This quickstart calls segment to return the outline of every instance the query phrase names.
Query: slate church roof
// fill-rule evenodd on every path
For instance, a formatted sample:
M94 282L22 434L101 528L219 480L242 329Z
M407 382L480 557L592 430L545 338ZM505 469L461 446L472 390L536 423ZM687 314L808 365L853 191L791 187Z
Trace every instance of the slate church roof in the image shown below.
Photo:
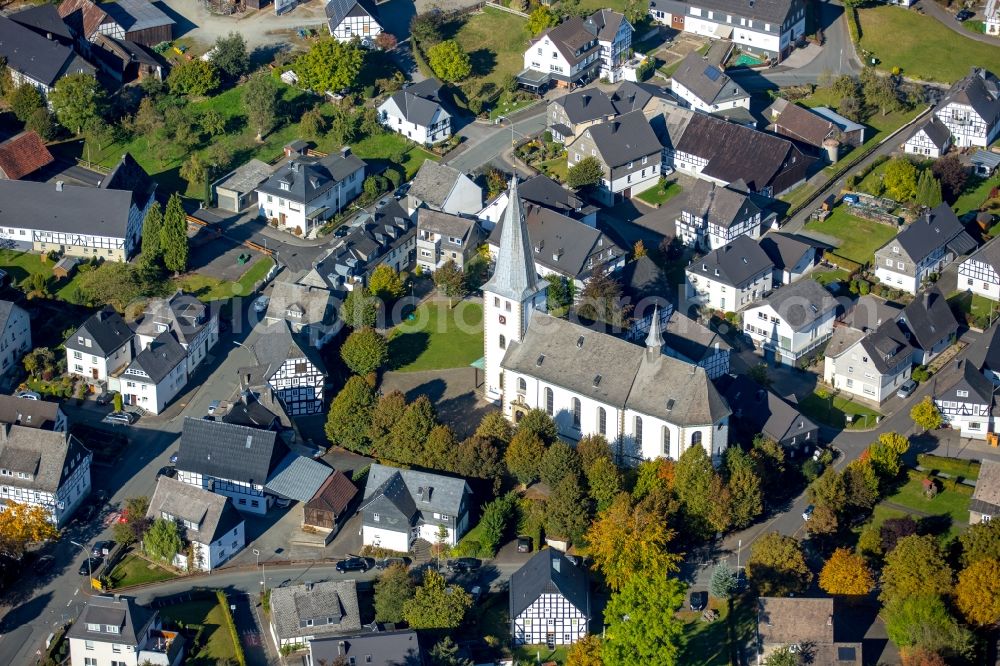
M490 279L481 289L485 292L493 293L518 303L528 299L542 289L544 284L537 274L532 258L533 250L528 235L523 204L518 192L517 176L511 180L508 196L508 204L503 217L503 232L500 237L494 272Z

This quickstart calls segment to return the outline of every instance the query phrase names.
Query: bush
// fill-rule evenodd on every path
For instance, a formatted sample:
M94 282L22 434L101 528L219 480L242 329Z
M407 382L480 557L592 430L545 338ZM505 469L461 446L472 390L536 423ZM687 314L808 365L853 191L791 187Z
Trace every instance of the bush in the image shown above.
M860 270L862 266L858 263L835 254L830 251L824 251L823 256L823 260L853 274Z
M822 474L824 465L820 462L811 458L802 464L802 474L807 483L811 483Z

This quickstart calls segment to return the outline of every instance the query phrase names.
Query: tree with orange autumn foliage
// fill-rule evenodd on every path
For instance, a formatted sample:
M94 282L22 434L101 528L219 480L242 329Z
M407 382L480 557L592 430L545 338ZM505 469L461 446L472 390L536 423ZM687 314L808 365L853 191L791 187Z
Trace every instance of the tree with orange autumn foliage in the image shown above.
M947 663L942 656L934 652L921 648L901 651L901 660L903 666L947 666Z
M844 548L837 548L825 564L819 575L819 586L830 595L861 596L870 593L874 586L874 576L862 557Z
M990 626L1000 621L1000 562L991 558L984 558L971 564L959 574L955 594L956 607L969 623L981 626Z
M44 508L16 502L10 502L4 511L0 512L0 552L16 557L20 557L28 544L53 539L58 536L58 531L49 520L49 514Z

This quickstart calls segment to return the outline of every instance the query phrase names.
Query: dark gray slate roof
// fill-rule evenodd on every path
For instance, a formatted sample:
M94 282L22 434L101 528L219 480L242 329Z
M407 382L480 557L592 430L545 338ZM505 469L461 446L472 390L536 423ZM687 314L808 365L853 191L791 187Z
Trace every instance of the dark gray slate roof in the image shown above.
M589 586L586 573L582 566L575 565L558 550L547 548L537 553L512 575L509 583L510 595L510 617L512 621L522 613L543 594L560 594L586 617L590 618Z
M576 91L554 101L553 103L563 107L570 121L575 124L604 118L617 115L617 111L610 98L602 90L586 88Z
M181 363L186 363L187 352L177 340L173 333L169 331L165 331L152 340L145 349L138 353L130 364L127 370L139 370L148 375L148 379L141 376L129 375L130 380L148 383L158 384L165 378Z
M808 327L831 312L835 312L838 304L835 298L819 283L810 279L802 279L790 285L784 286L770 294L760 305L770 305L777 314L795 331L800 331Z
M760 213L761 209L756 205L747 192L718 185L710 181L697 179L687 193L684 205L685 210L700 218L707 218L709 224L717 225L727 229Z
M652 98L656 98L675 105L677 100L665 89L653 84L623 81L611 95L611 99L618 113L622 114L637 110L643 110Z
M364 214L362 222L353 227L347 235L334 249L316 264L315 269L326 287L338 290L343 289L345 278L362 276L375 267L388 252L406 245L411 242L416 233L416 226L406 212L395 199L390 199L389 203L377 209L374 216Z
M424 663L416 632L411 630L383 632L348 637L320 638L310 641L311 664L327 663L334 664L339 657L355 658L356 663L374 666L419 666Z
M693 363L698 363L720 351L731 351L731 346L716 332L694 320L675 311L670 317L663 331L663 337L665 346Z
M280 167L262 184L258 187L258 191L304 204L314 200L360 169L365 169L366 163L353 154L334 153L326 157L321 158L306 156L296 156ZM283 184L287 185L288 189L282 189Z
M761 386L745 375L726 375L719 379L718 383L723 395L734 410L733 418L742 420L753 432L760 432L778 443L796 436L802 442L807 433L814 433L810 436L815 439L819 426L801 413L791 404L773 392Z
M619 408L628 408L681 425L710 425L729 413L728 407L709 380L704 369L662 354L651 354L643 347L535 310L531 315L525 338L519 343L510 343L502 363L502 368L527 375Z
M89 598L80 616L70 627L67 632L66 637L105 643L118 643L134 647L138 646L140 637L145 637L145 630L157 615L152 609L137 604L134 598L122 596L97 595ZM106 624L118 628L120 632L113 634L104 632ZM88 624L101 624L101 631L97 632L88 630Z
M901 370L900 366L909 365L912 360L912 347L909 343L905 334L896 321L886 321L880 326L862 338L861 343L877 370L882 374L895 373Z
M943 149L951 135L950 131L935 114L930 119L918 128L913 134L917 134L923 131L933 144L940 149Z
M911 343L923 350L929 350L940 341L956 333L958 329L958 323L942 292L935 286L918 294L911 303L904 308L900 316L900 320L911 334Z
M970 105L989 127L1000 121L1000 82L994 74L982 68L973 67L969 75L954 84L947 94L939 109L951 103Z
M249 482L259 485L264 485L288 451L273 431L262 430L215 421L210 421L187 417L184 421L176 466L178 470L188 471L218 478Z
M330 467L320 462L293 452L290 452L275 469L265 486L268 491L276 495L300 502L308 502L316 493L333 471Z
M272 588L270 601L272 621L279 639L287 639L299 636L316 636L357 632L361 629L360 613L358 603L357 585L355 580L321 582ZM308 620L313 620L312 626L301 626Z
M426 231L465 240L472 229L478 226L478 219L470 218L425 208L421 208L414 212L417 219L417 228L421 231Z
M722 247L712 251L700 260L693 261L686 270L693 275L703 277L735 287L743 284L749 279L774 265L755 240L743 234Z
M732 0L695 0L691 1L681 0L654 0L650 6L660 8L670 8L664 10L689 15L688 7L698 7L704 10L712 10L719 14L731 14L735 16L751 18L758 22L771 24L771 32L775 32L779 26L783 24L796 4L791 0L756 0L752 2L741 2L737 3ZM763 25L755 24L755 30L763 31Z
M0 468L30 474L31 478L25 479L14 476L3 476L3 484L23 488L55 493L76 466L76 461L91 454L75 436L18 425L0 424Z
M633 305L646 298L655 298L661 301L671 301L676 300L676 286L671 283L666 275L647 254L633 261L627 263L620 273L620 280L624 294L632 299Z
M646 156L660 153L661 146L649 122L641 111L632 111L608 121L591 127L586 130L590 135L603 161L610 167L618 167Z
M867 329L874 330L885 322L897 319L902 308L874 295L867 295L859 298L852 307L844 319L845 323L852 327L862 331Z
M896 237L885 244L882 248L898 244L914 262L918 263L939 248L955 243L966 252L974 248L975 244L965 231L957 216L946 203L942 203L932 210L928 211L903 229ZM971 247L966 246L971 241Z
M127 32L135 32L155 27L175 25L175 21L155 5L147 0L117 0L116 2L102 3L101 8L117 23Z
M460 513L463 497L472 491L464 479L427 472L403 469L377 464L372 464L367 478L364 497L364 505L366 505L387 490L382 486L397 478L402 481L403 491L399 500L403 507L416 506L417 510L438 512L454 516ZM420 499L420 489L424 489L424 499ZM412 511L403 511L412 515Z
M149 503L147 518L158 519L163 512L179 520L186 521L198 526L197 530L185 529L187 540L208 544L231 531L244 521L228 497L177 480L166 476L159 476L157 480L156 487Z
M241 193L247 193L254 190L270 176L273 170L272 166L258 159L251 159L228 174L223 180L216 184L216 189L224 189Z
M329 24L333 29L340 25L347 16L355 17L367 15L378 21L378 14L374 5L367 0L328 0L325 11L329 21Z
M0 395L0 423L4 423L45 430L52 430L61 410L59 403L45 400L30 400L7 395Z
M571 16L556 26L547 30L534 40L532 44L540 40L547 35L566 60L571 67L582 61L597 48L596 35L582 18L575 16ZM593 46L583 51L584 47L593 40L595 42Z
M707 105L722 104L750 96L741 86L730 78L721 68L705 59L699 53L692 51L681 62L679 66L672 76L673 81L680 84L689 90Z
M34 31L44 37L48 34L52 34L58 41L66 45L72 45L73 36L69 28L60 16L55 5L51 4L45 4L31 7L10 15L8 18Z
M209 324L212 316L207 305L192 295L177 291L168 299L153 299L148 303L141 319L136 326L136 333L145 336L156 336L165 330L173 333L182 344L191 344Z
M621 24L627 20L622 13L609 9L598 9L586 19L587 29L597 36L599 40L603 41L612 42L616 36Z
M394 93L391 98L406 120L420 126L428 126L432 123L434 115L442 106L441 93L442 85L440 81L432 78L411 85Z
M87 319L79 329L66 340L65 345L68 349L85 353L106 356L118 349L123 345L129 343L134 335L133 331L125 322L119 314L109 307L105 307ZM79 341L80 337L91 340L91 347Z
M9 67L49 86L53 85L57 79L66 74L80 71L93 74L95 69L76 54L71 48L47 39L33 30L6 17L0 15L0 58L5 58Z
M251 349L258 366L241 368L241 373L251 372L250 386L256 386L268 381L278 372L286 360L293 358L306 358L322 373L327 372L319 352L306 341L300 339L291 332L290 325L287 320L281 320L262 329L258 326L246 344Z
M764 235L758 243L778 270L790 269L796 266L806 253L814 251L814 246L797 237L782 233L774 232Z
M541 205L574 218L584 215L595 209L584 201L573 192L543 174L539 174L531 177L519 184L519 194L524 201Z
M962 373L948 388L935 390L934 400L947 400L959 402L986 404L992 406L994 402L994 384L972 363L967 360L958 362L962 365ZM966 391L968 396L959 396L957 391Z

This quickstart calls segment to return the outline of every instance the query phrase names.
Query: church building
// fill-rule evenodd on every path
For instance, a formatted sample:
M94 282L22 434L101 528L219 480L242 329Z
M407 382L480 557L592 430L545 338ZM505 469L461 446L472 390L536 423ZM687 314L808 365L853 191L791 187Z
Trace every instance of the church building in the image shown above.
M536 274L523 206L514 180L511 185L494 274L484 288L485 398L501 404L504 415L515 423L530 409L541 408L554 418L561 436L573 442L589 434L603 434L626 463L659 457L677 458L692 445L701 445L717 465L727 445L730 410L702 367L663 354L663 334L655 313L644 347L545 313L547 283Z

